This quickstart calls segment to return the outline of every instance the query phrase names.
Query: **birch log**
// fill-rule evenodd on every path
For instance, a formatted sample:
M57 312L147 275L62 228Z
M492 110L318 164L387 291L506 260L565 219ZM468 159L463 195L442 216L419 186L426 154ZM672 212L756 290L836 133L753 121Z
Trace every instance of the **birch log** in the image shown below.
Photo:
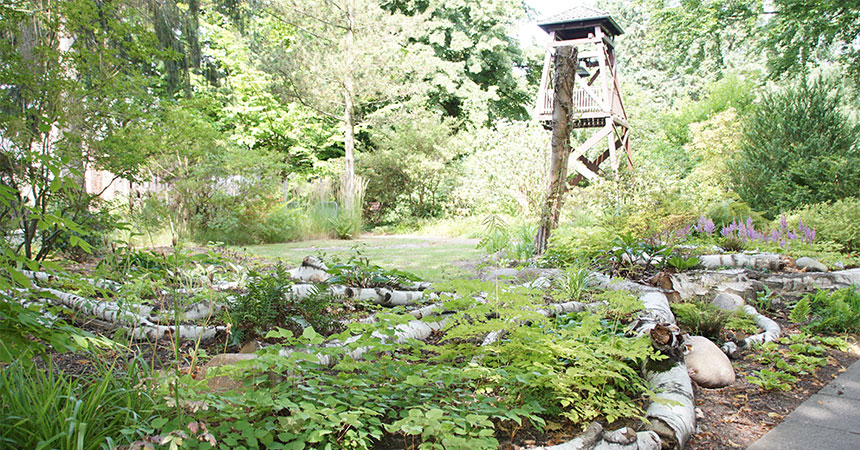
M176 325L162 325L157 323L157 317L152 316L153 307L142 305L130 305L126 307L121 307L116 302L94 300L49 288L40 288L35 291L50 294L45 301L64 306L87 315L131 330L133 338L154 340L173 335L177 330ZM209 340L215 338L220 332L226 332L226 326L212 326L180 325L178 329L179 333L179 339L190 340ZM205 308L191 305L199 311Z
M696 271L671 274L672 288L677 291L682 299L689 299L695 296L713 296L725 292L735 293L748 298L754 298L756 292L763 291L766 287L781 295L798 296L820 290L833 290L860 286L860 269L852 269L832 272L800 273L766 273L745 269L732 269L716 271Z
M531 450L659 450L661 446L660 438L654 431L635 432L627 426L617 430L603 432L603 427L597 422L593 422L583 433L571 440L561 444L545 447L536 447Z
M420 341L426 340L434 331L440 330L444 327L446 320L444 319L434 322L426 322L419 320L413 320L403 324L399 324L394 327L393 343L402 343L412 339ZM334 340L325 343L320 346L322 348L342 348L356 342L360 339L361 335L354 335L344 341ZM338 358L323 352L317 352L314 355L319 363L324 366L331 367L337 363ZM365 353L372 350L372 346L363 346L343 354L357 360L362 358ZM280 350L279 355L285 357L295 353L307 353L316 351L312 348L288 348ZM377 331L370 335L384 341L392 338Z
M340 285L333 285L326 288L331 295L342 298L349 298L363 300L369 300L376 304L384 306L403 306L418 303L424 300L433 300L439 297L435 294L422 291L408 291L396 290L388 288L359 288ZM297 284L290 287L290 294L297 298L304 298L309 296L316 292L320 288L316 285L310 284Z
M740 342L740 347L733 342L726 342L721 347L724 353L731 357L735 357L739 354L739 350L763 343L774 341L780 338L781 334L781 329L778 323L767 317L761 314L753 307L749 305L745 305L743 309L746 313L750 315L763 332L757 334L746 338Z

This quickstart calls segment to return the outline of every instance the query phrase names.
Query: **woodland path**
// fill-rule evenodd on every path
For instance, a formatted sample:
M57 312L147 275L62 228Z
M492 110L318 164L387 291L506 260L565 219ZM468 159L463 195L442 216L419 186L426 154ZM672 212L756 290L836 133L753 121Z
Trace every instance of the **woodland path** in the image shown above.
M843 373L805 401L782 422L750 446L746 450L805 450L817 448L832 450L860 450L860 361L856 361Z

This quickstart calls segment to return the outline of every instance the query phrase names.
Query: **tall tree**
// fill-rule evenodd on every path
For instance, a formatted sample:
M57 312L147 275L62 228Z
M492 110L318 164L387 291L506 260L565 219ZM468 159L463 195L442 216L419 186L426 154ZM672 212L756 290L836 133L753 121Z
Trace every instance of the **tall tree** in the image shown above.
M573 89L578 58L578 51L576 47L566 46L557 47L555 55L553 112L550 170L548 181L547 191L538 229L534 242L534 249L537 254L542 254L546 249L551 230L557 227L563 202L564 195L567 190L566 182L567 176L568 161L571 150L570 144L571 122L573 112Z
M301 2L282 0L272 7L272 15L286 26L272 29L279 37L262 54L262 64L284 79L283 93L322 114L340 121L344 131L344 189L346 206L351 207L356 141L356 128L374 116L403 110L407 105L418 108L432 87L461 84L461 64L442 60L434 55L432 49L418 39L430 14L417 12L410 15L391 13L372 0L318 0ZM473 98L481 96L479 87L470 81L466 88Z
M426 14L427 19L416 39L432 48L434 55L445 61L459 64L461 71L459 83L470 82L493 94L484 104L489 121L501 118L515 120L525 120L529 118L533 92L537 87L541 69L539 60L530 60L525 56L515 35L518 22L525 19L526 12L524 2L517 0L382 0L383 9L407 15ZM442 108L446 115L457 118L469 117L469 100L463 92L441 84L428 93L432 103ZM533 73L533 84L529 85L520 72Z
M809 62L822 61L838 61L847 67L857 83L860 84L860 51L855 44L860 36L860 0L822 0L683 0L676 2L665 0L646 0L655 9L658 29L668 38L663 41L663 49L676 57L678 62L693 69L709 60L712 68L721 69L726 66L725 54L740 45L747 48L743 55L753 54L750 50L758 48L768 55L768 65L772 75L778 77L805 71Z

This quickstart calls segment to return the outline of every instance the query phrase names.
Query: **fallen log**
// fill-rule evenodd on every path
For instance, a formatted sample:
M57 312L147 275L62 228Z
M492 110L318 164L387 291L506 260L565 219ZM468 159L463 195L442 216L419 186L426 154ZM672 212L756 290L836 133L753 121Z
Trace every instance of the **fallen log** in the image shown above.
M427 322L419 320L412 320L407 323L394 325L394 336L386 336L376 330L370 335L384 342L392 338L394 343L402 343L411 339L421 341L425 340L435 331L440 330L444 327L446 319L434 322ZM286 357L296 353L312 354L321 365L329 367L334 366L340 358L321 352L313 353L315 348L302 348L294 347L279 350L279 355ZM317 347L325 349L342 348L358 341L362 335L355 335L343 341L332 340ZM374 348L372 346L363 346L342 354L357 360L362 359L363 355Z
M348 299L369 300L376 304L384 306L406 306L412 304L418 303L424 300L433 300L439 297L434 293L427 294L425 291L408 291L396 290L388 288L359 288L340 285L332 285L322 288L327 290L332 296ZM298 299L305 298L318 292L321 287L317 285L309 284L297 284L289 287L291 295Z
M766 287L779 295L799 296L819 290L835 290L845 288L860 289L860 269L852 269L830 272L778 273L766 273L745 269L733 269L716 271L694 271L671 274L672 288L679 293L680 297L685 300L698 296L713 296L725 292L738 294L748 299L754 299L756 292L763 291Z
M725 267L732 268L744 268L775 271L780 271L787 267L793 266L794 262L789 256L769 253L753 254L738 253L736 254L715 254L699 256L699 265L706 269L717 269Z
M129 329L134 339L158 339L172 335L178 331L178 338L185 340L209 340L216 337L219 332L226 332L227 327L217 326L180 325L177 329L176 325L164 325L158 324L158 318L151 315L153 308L145 305L130 305L121 308L116 302L94 300L49 288L35 288L37 293L50 294L44 297L45 301L71 309L112 324ZM196 304L191 306L197 308ZM198 311L204 309L199 307Z
M636 432L628 427L610 431L604 431L602 426L597 422L593 422L585 431L573 439L561 444L545 447L536 447L531 450L659 450L661 446L660 438L655 432L651 431Z

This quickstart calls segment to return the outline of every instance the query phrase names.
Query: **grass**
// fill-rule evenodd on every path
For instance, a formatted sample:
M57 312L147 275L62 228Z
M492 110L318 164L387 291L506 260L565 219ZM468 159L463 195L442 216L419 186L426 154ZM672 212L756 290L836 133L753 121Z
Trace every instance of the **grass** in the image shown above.
M114 363L103 361L97 363L96 375L88 376L65 375L50 364L46 370L15 363L0 370L0 448L46 448L66 450L92 450L117 447L117 443L129 443L149 422L155 401L141 387L145 375L141 371L147 369L140 359L135 359L121 371Z
M472 267L486 254L482 251L476 248L477 240L435 238L415 236L377 236L369 235L353 240L338 240L334 239L316 240L278 244L259 245L243 247L247 252L255 255L280 259L291 265L298 265L308 255L323 256L324 261L330 261L334 258L347 259L357 251L370 259L371 263L387 268L404 270L412 272L428 281L439 281L472 276L474 272L465 267Z

